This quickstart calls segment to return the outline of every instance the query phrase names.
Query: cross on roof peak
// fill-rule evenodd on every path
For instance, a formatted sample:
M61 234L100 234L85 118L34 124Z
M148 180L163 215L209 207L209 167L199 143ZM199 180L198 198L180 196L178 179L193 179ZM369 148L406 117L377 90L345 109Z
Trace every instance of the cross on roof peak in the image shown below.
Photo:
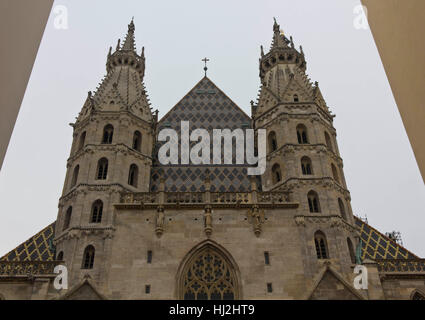
M205 63L204 69L205 75L206 78L207 74L207 70L208 70L207 66L207 62L211 60L205 57L205 58L201 60Z

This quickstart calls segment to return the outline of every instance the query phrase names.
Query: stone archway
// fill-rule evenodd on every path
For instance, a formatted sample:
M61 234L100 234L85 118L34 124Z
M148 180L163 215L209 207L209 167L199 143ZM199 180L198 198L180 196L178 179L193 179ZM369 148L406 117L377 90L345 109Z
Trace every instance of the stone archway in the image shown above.
M223 248L213 241L207 240L194 247L185 257L180 266L177 278L177 298L187 300L230 300L241 299L241 295L239 275L239 271L236 264L230 254Z

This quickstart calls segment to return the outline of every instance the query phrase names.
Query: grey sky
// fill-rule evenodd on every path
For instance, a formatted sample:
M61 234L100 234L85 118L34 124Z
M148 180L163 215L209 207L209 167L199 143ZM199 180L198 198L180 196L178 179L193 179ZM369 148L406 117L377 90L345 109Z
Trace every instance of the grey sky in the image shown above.
M81 108L89 90L94 90L106 72L105 63L109 46L116 47L117 38L124 38L130 18L134 16L138 52L145 46L146 63L145 82L153 107L159 109L161 117L203 77L203 56L210 58L208 75L222 90L250 115L249 101L256 98L259 86L258 65L261 43L268 51L272 37L272 16L276 17L286 35L293 35L296 46L302 45L307 58L307 72L313 81L319 81L322 92L332 112L336 114L335 124L347 182L352 198L352 204L355 214L368 217L370 224L382 232L396 230L401 231L405 247L421 257L425 256L424 209L425 189L370 30L355 29L353 23L355 6L359 5L359 0L237 1L206 0L180 1L92 1L73 0L54 2L67 7L69 30L56 30L53 23L55 15L51 13L0 175L0 257L56 219L58 199L61 193L72 137L72 129L68 124L73 121Z

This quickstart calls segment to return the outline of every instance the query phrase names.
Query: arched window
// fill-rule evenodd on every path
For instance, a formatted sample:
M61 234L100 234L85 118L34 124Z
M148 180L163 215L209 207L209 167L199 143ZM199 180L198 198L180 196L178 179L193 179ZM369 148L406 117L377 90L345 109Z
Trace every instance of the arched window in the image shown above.
M138 151L141 151L141 146L142 136L140 132L139 131L135 131L133 137L133 141L132 148Z
M86 131L85 131L80 135L79 144L78 150L79 150L83 148L85 144L86 135Z
M64 219L63 230L65 230L69 228L72 214L72 206L68 207L67 211L66 211Z
M179 295L185 300L233 300L239 298L238 285L238 281L235 268L230 259L219 250L209 245L208 245L192 253L191 257L187 261L184 266L179 280Z
M102 158L98 161L97 174L96 179L100 180L104 180L107 178L108 166L108 161L106 158Z
M313 213L317 213L320 212L320 208L319 199L317 194L315 191L311 190L307 195L309 208L309 211Z
M319 231L317 231L314 236L314 239L317 257L319 259L329 259L328 249L327 244L326 238L323 232Z
M339 184L340 180L339 182L339 177L337 169L334 164L331 164L331 167L334 180L338 182Z
M305 175L311 175L313 174L312 165L310 158L306 156L305 156L301 158L301 162L302 174Z
M57 256L56 260L61 261L63 261L63 257L64 255L63 251L60 251Z
M269 148L270 152L277 150L277 144L276 135L274 131L271 131L268 136L268 140Z
M95 254L95 250L93 246L91 245L90 245L85 248L83 256L82 269L93 269Z
M272 178L273 184L275 184L281 181L282 177L281 170L279 164L274 164L272 168Z
M297 94L294 94L293 97L294 102L299 102L299 99Z
M299 124L296 129L297 133L297 137L299 145L300 144L308 144L308 140L307 129L304 124Z
M341 198L338 198L338 202L340 213L344 220L347 220L347 217L344 204Z
M137 165L133 164L130 166L128 180L128 184L131 185L135 187L137 187L138 179L138 169Z
M325 139L327 147L329 150L333 151L333 149L331 139L328 133L325 130L324 136L325 134Z
M110 124L109 124L104 127L102 141L103 144L111 144L112 142L114 129L112 125Z
M347 238L347 244L350 256L351 261L354 265L356 261L355 260L355 253L353 244L350 238Z
M417 291L416 291L411 295L411 299L414 300L425 300L425 295L424 295Z
M78 178L79 170L79 165L78 165L74 168L72 177L71 182L71 188L75 186L77 182Z
M90 221L93 223L100 223L102 218L103 208L103 203L101 200L97 200L93 203L91 213L91 217Z

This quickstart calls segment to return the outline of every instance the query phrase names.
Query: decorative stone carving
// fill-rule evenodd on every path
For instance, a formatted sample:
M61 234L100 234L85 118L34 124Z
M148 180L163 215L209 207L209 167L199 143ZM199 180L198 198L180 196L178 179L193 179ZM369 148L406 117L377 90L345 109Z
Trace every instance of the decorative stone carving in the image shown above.
M165 222L164 207L162 206L158 206L156 218L156 221L155 232L158 238L161 237L164 231L164 220Z

